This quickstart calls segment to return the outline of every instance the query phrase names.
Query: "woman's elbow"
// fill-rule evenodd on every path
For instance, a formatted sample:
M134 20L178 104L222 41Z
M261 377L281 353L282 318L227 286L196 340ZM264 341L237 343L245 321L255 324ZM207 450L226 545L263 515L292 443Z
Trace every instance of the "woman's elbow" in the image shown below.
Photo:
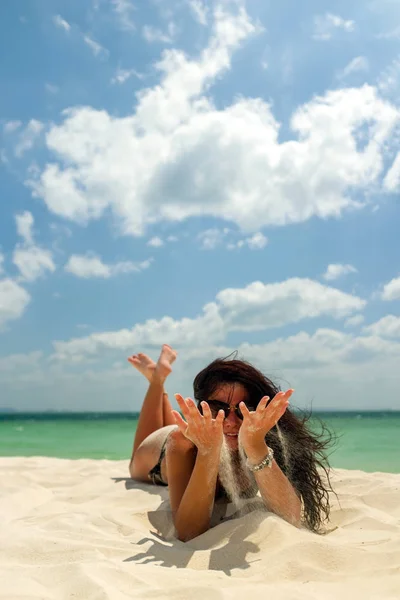
M302 522L302 507L301 502L298 502L292 511L288 519L287 519L291 524L297 528L301 528Z
M188 542L202 534L206 532L210 527L196 527L192 528L175 523L175 535L178 540L184 543Z
M178 533L177 531L176 535L177 539L182 542L185 543L189 541L192 541L190 540L195 538L193 537L197 537L189 534L183 533Z
M185 528L180 526L175 523L175 537L180 541L184 543L185 543L195 538L198 534Z
M299 529L300 529L302 525L301 514L297 515L293 515L291 521L290 521L293 526Z

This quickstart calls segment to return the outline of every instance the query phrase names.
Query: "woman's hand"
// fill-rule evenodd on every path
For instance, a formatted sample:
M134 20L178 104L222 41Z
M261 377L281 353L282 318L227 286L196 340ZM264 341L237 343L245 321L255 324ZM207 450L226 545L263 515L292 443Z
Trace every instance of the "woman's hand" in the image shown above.
M239 431L239 442L243 447L248 457L252 455L257 455L259 450L265 446L265 436L276 424L285 412L289 404L289 399L294 391L292 388L285 392L280 392L267 404L269 400L267 396L262 398L255 411L250 411L242 401L240 404L240 409L243 415L243 422Z
M224 412L220 410L215 420L212 418L210 408L206 402L202 403L203 416L199 411L194 401L190 398L184 399L180 394L174 394L184 418L176 411L172 411L173 416L177 425L182 433L198 448L198 452L202 455L207 455L214 452L219 454L223 439L223 428Z

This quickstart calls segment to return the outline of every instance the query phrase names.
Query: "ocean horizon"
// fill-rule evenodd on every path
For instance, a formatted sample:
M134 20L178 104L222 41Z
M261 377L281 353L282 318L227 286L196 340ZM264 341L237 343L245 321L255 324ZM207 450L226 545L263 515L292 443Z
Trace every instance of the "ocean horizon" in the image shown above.
M139 412L71 412L63 411L27 412L11 411L0 413L0 456L43 456L70 459L88 458L92 459L129 460ZM400 473L400 444L399 440L400 418L400 411L325 411L313 411L310 424L318 430L320 419L333 433L337 439L329 452L329 458L332 468L356 469L369 472L378 471L396 473ZM303 414L308 411L294 411Z
M77 411L57 410L51 409L43 411L22 411L6 407L0 409L0 420L6 420L13 417L20 418L32 417L41 419L49 416L64 419L62 418L89 417L98 416L99 418L118 417L124 418L127 417L138 417L141 411ZM391 414L390 415L396 414L400 416L400 410L387 408L389 409L371 410L338 410L334 409L312 410L312 415L318 416L325 415L333 415L337 416L348 415L363 415L374 416ZM311 411L307 409L297 409L295 408L291 410L297 414L306 414Z

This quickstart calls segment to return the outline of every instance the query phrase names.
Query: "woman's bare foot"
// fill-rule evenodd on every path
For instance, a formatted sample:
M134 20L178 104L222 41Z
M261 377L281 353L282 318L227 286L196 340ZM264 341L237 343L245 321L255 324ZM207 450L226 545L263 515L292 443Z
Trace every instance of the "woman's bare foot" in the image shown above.
M162 347L161 353L155 368L153 375L153 377L156 376L162 381L164 381L172 371L172 364L175 360L177 356L177 352L172 349L169 345L165 344Z
M138 353L129 357L127 359L130 364L135 367L138 371L144 375L149 382L150 382L153 374L156 367L156 363L148 356L142 353Z
M175 361L177 354L170 346L165 344L162 348L158 362L156 364L148 355L141 353L139 353L128 358L128 362L144 375L149 382L150 382L156 370L159 378L164 381L172 371L171 365Z

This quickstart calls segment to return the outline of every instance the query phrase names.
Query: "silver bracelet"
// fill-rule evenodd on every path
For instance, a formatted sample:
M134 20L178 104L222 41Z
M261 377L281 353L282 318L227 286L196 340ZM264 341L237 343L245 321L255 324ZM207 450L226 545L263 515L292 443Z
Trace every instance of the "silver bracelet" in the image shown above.
M274 455L272 448L269 448L266 456L260 463L256 465L252 465L247 459L246 465L251 472L256 472L266 467L267 467L271 468L272 466Z

